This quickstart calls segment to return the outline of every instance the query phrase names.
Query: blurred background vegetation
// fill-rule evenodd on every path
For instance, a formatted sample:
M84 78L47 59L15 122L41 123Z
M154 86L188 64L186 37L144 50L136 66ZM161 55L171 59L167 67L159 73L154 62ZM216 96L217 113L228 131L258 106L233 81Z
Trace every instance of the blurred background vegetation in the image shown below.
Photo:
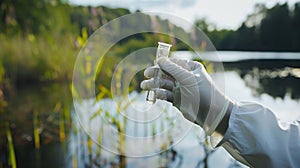
M59 90L69 90L68 85L64 89L59 85L54 85L47 89L41 90L40 94L32 93L17 93L16 88L22 87L23 91L32 87L50 84L71 83L73 68L78 53L90 35L103 25L116 18L131 13L128 9L118 8L111 8L103 6L94 7L90 6L74 6L63 0L0 0L0 147L1 151L8 151L6 143L12 147L10 128L15 128L14 123L23 123L26 119L32 121L35 147L39 148L39 135L42 131L46 132L40 137L45 144L51 141L51 134L59 135L60 141L64 140L65 134L64 121L67 126L71 126L69 110L71 96L69 92L63 96L52 94ZM300 47L300 2L290 6L286 3L267 8L264 4L257 4L254 11L242 24L237 30L217 29L215 25L204 18L196 20L195 25L201 29L207 35L218 50L247 51L273 51L280 52L289 51L300 52ZM130 36L118 42L108 53L114 59L106 59L100 75L102 83L106 88L110 88L110 80L115 64L130 53L139 49L147 47L155 47L159 41L175 44L171 50L190 50L184 43L175 38L160 34L144 33ZM195 36L194 31L186 31L168 21L158 18L154 18L159 24L152 25L155 31L155 25L163 26L167 29L172 29L188 37ZM21 103L14 97L26 95L22 106L15 106L9 110L5 110L7 105ZM10 121L8 112L13 112L17 118L9 124L5 121ZM145 14L144 19L149 25L153 24L151 16ZM47 99L48 106L37 105ZM20 132L31 132L31 124L28 131L23 128ZM11 162L13 166L14 154L10 155ZM45 126L54 125L53 131ZM140 81L143 77L142 73L138 75ZM21 137L16 130L14 136ZM22 134L23 139L29 138ZM48 112L52 108L53 113ZM24 114L18 114L20 110ZM44 95L53 95L48 97ZM13 152L13 149L8 149Z
M129 9L114 9L102 6L95 7L77 6L73 6L62 0L32 0L27 2L20 0L8 1L10 0L1 0L0 5L0 75L1 83L9 82L10 85L37 82L70 81L72 75L73 65L77 54L80 48L84 43L79 37L82 36L82 29L86 30L88 35L91 35L97 28L113 19L130 13ZM237 30L216 29L213 23L211 23L203 18L194 23L206 33L218 50L233 50L262 51L300 51L300 4L296 3L291 9L287 4L279 4L269 9L263 4L256 4L254 13L249 16ZM116 55L123 56L139 48L155 46L158 39L154 39L150 34L138 34L120 41L122 45L115 47ZM187 50L187 47L178 42L173 50ZM151 21L150 16L146 16L146 21ZM158 21L169 23L166 20ZM165 41L170 42L165 36Z
M2 0L0 3L0 67L0 83L21 84L33 82L54 82L70 81L72 75L73 65L77 54L80 48L84 43L79 37L82 36L82 30L86 30L87 34L91 35L97 28L113 19L130 13L129 9L114 9L102 6L95 7L77 6L73 6L62 0L32 0L27 2L20 0L8 1L10 0ZM300 7L298 2L291 8L286 4L279 4L269 9L263 4L257 4L254 11L237 30L216 29L213 23L209 23L205 18L198 20L194 23L206 33L218 50L234 50L263 51L300 51ZM123 56L139 48L154 46L159 39L155 39L151 34L138 34L120 41L121 45L115 47L114 54ZM189 48L178 42L173 50L186 50ZM159 38L164 38L165 41L170 42L169 38L160 36ZM151 21L150 16L146 16L146 21ZM159 21L168 23L168 21L159 19Z

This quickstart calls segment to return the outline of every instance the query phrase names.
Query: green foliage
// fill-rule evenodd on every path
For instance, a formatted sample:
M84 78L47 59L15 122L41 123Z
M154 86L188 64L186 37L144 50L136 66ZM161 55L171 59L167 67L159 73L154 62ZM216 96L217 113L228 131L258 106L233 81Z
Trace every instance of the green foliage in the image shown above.
M114 19L123 15L130 14L129 10L120 8L114 9L102 6L96 7L73 6L63 3L59 0L43 1L33 0L27 3L19 0L11 1L0 1L1 10L0 15L1 15L0 38L1 43L0 48L0 80L3 76L4 72L6 72L5 76L13 83L23 83L47 81L70 81L72 77L73 67L76 53L83 47L88 38L96 29ZM120 60L132 52L145 47L155 47L158 41L172 42L172 37L150 33L143 33L134 35L122 40L111 49L106 55L106 59L101 61L105 66L99 66L96 74L97 78L101 78L101 84L107 88L110 84L110 79L115 66ZM151 26L151 16L141 14L138 19L132 19L125 23L120 23L120 25L115 25L115 31L132 31L121 28L128 24L141 26L142 28ZM172 28L178 32L182 31L181 34L186 34L183 30L171 24L166 20L155 18L159 29L169 30ZM187 47L179 41L177 41L180 50ZM85 65L84 71L88 70L89 66ZM1 70L1 63L4 65ZM143 24L138 22L143 20Z
M72 11L69 16L72 23L75 23L76 27L80 30L83 28L87 28L87 30L89 34L93 33L96 29L105 24L109 21L114 19L123 15L130 14L129 10L125 9L119 8L114 9L102 6L94 7L93 7L74 6L73 8L72 6Z
M0 32L0 83L5 76L13 82L20 83L47 81L70 81L72 77L73 66L75 59L75 55L84 44L90 35L99 27L118 17L131 13L129 10L120 8L114 9L102 6L96 7L72 6L68 4L64 4L61 0L41 1L33 0L27 3L20 0L12 1L5 0L0 2L1 9ZM255 6L255 12L248 16L247 20L236 30L216 30L214 25L208 22L204 19L196 21L195 24L199 27L207 34L218 49L225 50L263 50L286 51L300 51L300 8L298 3L291 11L287 4L277 5L272 8L267 9L264 5L260 4ZM135 34L120 41L112 47L101 62L104 66L99 66L96 73L97 79L101 79L101 84L105 87L109 87L111 75L118 62L132 52L145 47L155 47L158 41L162 41L174 44L172 50L190 50L180 39L191 42L197 46L201 46L202 41L198 39L193 39L191 34L165 20L159 18L146 15L138 15L139 18L115 25L114 29L125 32L130 30L123 29L127 24L140 26L140 28L148 27L155 23L154 31L164 30L177 35L176 38L156 33L145 33ZM141 74L137 79L142 80ZM200 34L194 34L196 38Z
M4 67L3 66L2 60L0 60L0 83L2 83L4 79L5 71Z
M11 167L14 168L18 167L17 166L16 158L15 153L14 145L11 131L9 127L9 123L7 122L5 122L5 130L7 138L8 143L8 147L9 151L8 150L9 156L8 156L9 158L8 159Z
M2 51L0 54L0 61L1 59L6 72L6 76L14 82L22 83L32 81L41 81L58 80L62 80L66 78L71 79L71 73L73 68L74 56L74 51L70 49L73 48L74 41L72 36L67 34L63 36L51 37L50 36L46 37L36 36L32 34L28 34L25 38L19 35L11 37L8 37L4 35L0 35L0 41L2 41L2 45L0 45L0 50Z
M211 24L213 23L208 23L208 21L204 18L202 19L200 19L195 21L195 25L201 29L204 33L207 33L213 29L215 29L215 25Z
M0 31L9 34L13 35L17 33L27 34L31 33L32 34L36 34L50 31L56 26L60 26L65 24L59 24L62 20L66 21L64 15L69 8L69 5L64 4L59 0L53 0L49 1L45 0L29 0L31 1L15 0L12 1L8 0L0 1L0 8L1 6L0 14L1 18L0 19L0 25L1 23Z

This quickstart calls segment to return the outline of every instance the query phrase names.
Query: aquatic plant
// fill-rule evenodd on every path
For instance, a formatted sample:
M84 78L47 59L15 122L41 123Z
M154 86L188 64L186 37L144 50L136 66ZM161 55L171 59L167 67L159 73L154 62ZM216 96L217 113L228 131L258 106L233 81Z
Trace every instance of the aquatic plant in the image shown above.
M7 121L5 124L5 130L8 143L8 150L9 148L8 155L9 156L8 160L12 168L16 168L17 166L15 152L12 136L9 126L9 124Z

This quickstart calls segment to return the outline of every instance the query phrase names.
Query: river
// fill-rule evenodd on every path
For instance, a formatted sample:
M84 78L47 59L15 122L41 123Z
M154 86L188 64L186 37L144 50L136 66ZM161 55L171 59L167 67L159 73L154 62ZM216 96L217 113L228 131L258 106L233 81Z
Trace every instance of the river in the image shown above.
M112 133L116 130L111 130L89 116L87 123L78 121L85 121L84 117L79 119L73 105L69 85L56 84L52 85L18 87L9 97L7 111L1 120L9 121L15 150L15 155L18 167L142 167L192 167L203 166L207 156L208 167L245 167L237 162L222 148L214 150L203 145L205 140L201 129L183 120L178 113L167 112L163 114L159 111L151 114L143 113L137 113L127 114L139 118L147 117L153 120L152 124L138 123L127 121L126 132L130 137L147 138L149 148L142 142L133 141L124 143L125 154L140 156L144 154L148 157L127 157L114 153L114 150L119 150L119 146L114 146L121 140ZM227 96L236 101L251 101L263 104L275 112L282 120L289 121L300 116L300 53L242 52L218 52L220 59L215 60L206 55L202 57L212 64L223 61L225 85L224 90ZM116 112L111 111L110 99L103 99L95 105L102 107L106 112L107 125L119 123L112 117ZM0 165L7 165L8 151L7 140L0 142L1 151L0 156ZM194 53L181 51L172 54L183 57L192 58ZM144 101L145 93L133 92L129 95ZM167 135L156 138L149 138L152 134L159 135L157 130L163 130L159 132ZM92 124L90 138L87 134L86 123ZM142 108L138 103L134 107L138 111ZM37 131L40 137L38 142L35 137ZM166 105L168 110L174 111L170 105ZM176 133L189 127L189 131ZM101 138L101 146L97 145L99 139L94 138ZM82 104L90 104L88 100ZM2 130L1 138L5 137ZM94 134L101 128L100 133ZM164 132L168 127L169 131Z

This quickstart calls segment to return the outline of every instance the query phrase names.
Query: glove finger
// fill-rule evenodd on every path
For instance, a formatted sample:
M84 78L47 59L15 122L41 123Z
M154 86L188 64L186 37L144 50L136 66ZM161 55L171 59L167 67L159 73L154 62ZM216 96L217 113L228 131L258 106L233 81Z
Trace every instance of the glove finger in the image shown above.
M160 68L161 68L164 73L168 74L174 78L179 82L183 81L184 80L188 77L192 75L189 71L190 70L183 68L187 66L186 61L178 61L183 64L181 65L179 65L171 61L167 58L161 58L158 60L158 64Z
M175 58L170 58L170 61L176 64L189 71L191 70L191 69L188 63L190 61L186 60L183 60Z
M150 90L156 88L161 88L172 91L172 90L175 85L174 81L171 80L167 78L163 78L159 79L152 78L152 79L142 81L140 85L141 88L145 90Z
M157 67L153 66L146 68L144 72L144 76L148 78L153 78L155 73L156 73L157 69Z
M170 62L171 61L181 66L185 69L189 71L192 71L196 69L201 68L201 69L205 67L199 62L190 60L183 60L174 58L170 58Z
M174 78L173 78L170 76L162 72L160 68L156 66L153 66L146 68L144 72L144 76L147 78L152 78L157 76L155 75L159 75L162 77L160 78L165 78L170 80L175 81Z
M155 89L156 98L161 100L165 100L171 102L173 102L173 92L172 92L168 90L162 89L156 88L158 89Z

